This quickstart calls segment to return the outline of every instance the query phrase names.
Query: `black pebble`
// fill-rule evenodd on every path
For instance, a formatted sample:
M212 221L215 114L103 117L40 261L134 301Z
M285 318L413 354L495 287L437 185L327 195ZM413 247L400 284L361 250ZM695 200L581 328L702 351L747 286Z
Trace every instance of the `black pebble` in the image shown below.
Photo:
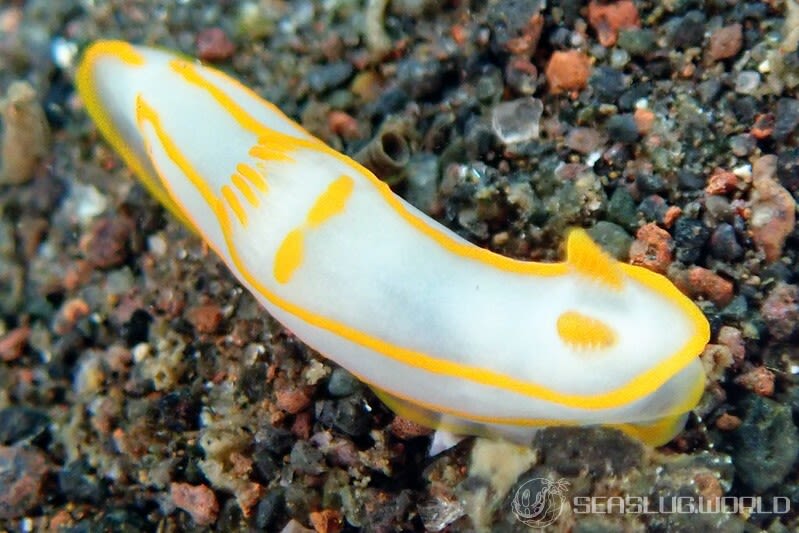
M610 117L605 124L608 134L611 140L626 143L631 143L636 141L639 135L636 123L632 114L621 114Z
M25 440L31 440L46 432L50 423L49 416L44 412L32 408L21 406L11 406L0 410L0 443L7 445L16 443Z
M713 256L724 261L733 261L739 259L743 254L743 248L738 242L735 230L732 225L726 223L722 223L714 230L710 243L710 250Z
M127 346L132 347L148 340L149 332L149 326L153 319L145 310L137 309L132 314L130 319L122 326L122 335L125 339Z
M626 84L624 74L620 71L609 67L601 66L594 69L589 82L590 86L592 87L599 101L607 103L615 103L616 101L626 89Z
M68 464L58 473L58 484L61 491L68 500L74 502L85 502L98 503L102 501L106 494L105 487L92 468L83 460L79 460Z
M690 264L696 263L700 257L703 248L708 239L710 232L701 221L684 217L680 217L675 224L674 231L674 238L676 246L676 258L683 263Z

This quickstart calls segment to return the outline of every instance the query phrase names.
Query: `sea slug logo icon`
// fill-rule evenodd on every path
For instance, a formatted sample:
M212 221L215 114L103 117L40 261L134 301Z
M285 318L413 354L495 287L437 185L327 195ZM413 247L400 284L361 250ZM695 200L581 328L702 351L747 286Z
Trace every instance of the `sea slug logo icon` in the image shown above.
M553 480L542 478L533 478L523 483L516 491L512 504L512 511L521 522L530 527L542 528L553 523L562 512L562 508L566 501L565 493L570 483L564 479Z

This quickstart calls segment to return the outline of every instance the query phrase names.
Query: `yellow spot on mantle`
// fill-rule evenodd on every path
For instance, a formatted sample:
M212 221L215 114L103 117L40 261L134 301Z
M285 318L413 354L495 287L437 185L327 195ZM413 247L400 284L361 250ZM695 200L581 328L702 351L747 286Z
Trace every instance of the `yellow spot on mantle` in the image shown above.
M301 265L304 256L303 247L303 243L304 237L302 228L292 230L288 233L278 249L276 255L273 269L275 278L279 283L283 284L288 282L297 268Z
M303 247L304 233L309 230L317 228L333 217L343 212L354 188L354 181L350 176L342 175L331 183L328 187L318 198L307 214L305 222L288 233L279 247L275 257L273 269L275 278L279 283L284 284L290 280L297 268L301 267L304 257L304 251Z
M603 349L611 347L616 341L616 335L610 327L601 321L574 311L567 311L559 316L557 323L557 330L560 337L564 342L578 349Z
M354 183L353 179L346 175L342 175L330 184L328 188L321 194L307 215L307 224L311 227L317 227L330 218L342 212L345 208L347 202L354 188Z

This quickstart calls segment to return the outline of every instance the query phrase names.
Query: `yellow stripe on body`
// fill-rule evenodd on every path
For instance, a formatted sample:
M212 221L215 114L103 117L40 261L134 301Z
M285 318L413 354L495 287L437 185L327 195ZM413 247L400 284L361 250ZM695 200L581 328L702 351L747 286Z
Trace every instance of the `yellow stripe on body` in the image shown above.
M247 201L255 208L259 207L260 201L258 197L250 187L249 183L242 177L238 174L231 175L231 181L242 194Z
M75 79L76 87L83 100L88 113L93 119L101 133L121 157L127 165L136 174L153 196L184 224L190 227L194 227L169 196L159 184L158 176L154 176L144 161L140 159L114 124L96 89L93 73L94 66L100 59L111 57L130 67L139 68L146 64L145 58L129 43L118 41L97 41L88 48L77 69Z
M236 171L252 183L257 189L263 193L267 192L268 186L264 176L257 170L244 163L241 163L236 166Z
M618 388L598 394L572 394L559 392L542 385L525 381L486 368L440 359L421 352L398 346L326 317L319 315L286 300L271 291L247 269L233 242L233 229L222 202L211 193L207 185L173 144L167 146L163 139L169 135L154 121L160 142L164 143L168 155L198 189L218 218L230 259L244 280L269 303L311 325L338 335L347 340L403 364L434 374L445 375L574 408L593 409L607 409L619 407L653 392L697 356L707 341L707 324L700 312L669 283L666 279L644 270L623 264L619 265L627 275L654 288L677 303L681 309L693 318L697 333L682 349L649 370L636 376ZM372 184L388 205L408 223L452 253L516 274L547 276L564 274L568 272L566 263L531 263L513 260L474 246L459 242L410 213L388 187L360 165L316 140L298 139L270 129L258 123L227 95L203 79L200 86L214 88L208 92L244 127L253 128L266 133L263 137L270 140L270 146L293 151L304 149L318 150L339 160ZM465 413L451 412L455 416L483 421ZM515 423L493 418L492 423ZM441 412L448 412L440 406L429 406ZM180 199L173 196L172 200L180 205Z
M266 161L278 161L292 163L296 161L284 152L266 145L258 144L251 148L248 153L254 157Z
M233 191L228 185L223 185L221 188L221 192L222 196L227 202L241 224L245 227L247 226L247 215L242 205Z

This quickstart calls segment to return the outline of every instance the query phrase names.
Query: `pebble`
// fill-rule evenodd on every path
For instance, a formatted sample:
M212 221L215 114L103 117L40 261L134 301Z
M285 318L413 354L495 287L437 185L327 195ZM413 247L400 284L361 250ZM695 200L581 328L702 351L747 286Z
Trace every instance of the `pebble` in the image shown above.
M708 179L708 183L705 189L705 193L712 195L724 195L732 192L736 190L738 185L738 178L734 173L717 167Z
M536 90L538 86L538 71L536 66L526 57L517 57L510 60L507 65L505 70L504 77L505 84L519 94L524 95L532 95Z
M718 225L714 231L710 239L710 251L713 256L724 261L728 261L732 262L741 258L744 252L743 248L738 241L735 229L731 224L724 222Z
M213 27L200 31L197 35L195 44L198 57L202 60L211 62L224 61L232 57L235 52L235 45L221 28Z
M308 73L306 78L309 86L316 93L324 93L341 86L351 78L354 72L352 63L342 61L314 67Z
M606 47L613 46L617 42L619 31L640 26L640 21L637 8L632 0L619 0L608 3L593 0L589 3L587 16L589 23L596 33L600 44Z
M290 453L290 463L293 470L299 473L311 475L319 475L326 471L327 469L323 452L307 441L296 441Z
M700 356L707 378L711 382L716 382L722 380L725 374L727 369L733 365L735 361L729 348L723 345L710 343L706 345Z
M10 406L0 410L0 444L7 445L35 439L47 431L50 423L50 419L46 412L36 409L24 406Z
M750 134L754 139L759 140L766 139L773 135L776 119L773 113L761 113L754 116L754 121L750 130Z
M635 176L635 184L640 191L648 194L661 193L665 191L667 187L666 181L658 174L647 171L640 171Z
M745 342L741 330L734 327L725 325L720 328L717 337L719 344L726 346L730 349L731 354L737 365L744 361L746 354Z
M91 309L87 302L80 298L73 298L64 302L58 311L53 321L52 330L59 335L64 335L73 329L79 321L90 314Z
M764 366L759 366L735 378L734 382L738 385L760 396L773 396L774 392L775 374Z
M350 373L346 370L340 367L335 367L331 374L327 384L327 389L330 394L335 397L341 397L348 396L354 392L359 386L359 381Z
M757 71L745 70L739 73L735 80L735 91L740 94L749 95L756 93L760 86L761 80L760 74Z
M776 175L781 185L787 189L790 193L796 193L799 189L799 148L793 147L782 150L778 156Z
M752 123L759 112L760 105L757 99L749 95L745 95L733 100L732 105L732 110L737 120L743 123Z
M390 425L391 431L393 435L402 440L407 440L418 437L432 434L433 430L403 417L399 416L395 416Z
M708 46L708 55L713 61L717 61L734 57L740 52L743 42L743 33L741 24L736 23L728 26L723 27L713 32L710 38Z
M25 81L16 81L9 86L5 98L0 101L0 117L2 117L3 131L2 144L0 148L2 165L0 169L0 184L18 184L26 182L32 178L39 163L49 153L50 133L44 112L33 87Z
M773 137L779 141L783 141L794 132L799 124L799 100L792 98L780 98L777 103L776 110L774 114L775 119L774 124Z
M120 266L127 260L130 252L129 242L136 225L130 218L123 216L108 216L95 221L80 240L80 248L86 258L95 268L108 269Z
M558 94L564 92L579 91L587 86L587 82L591 72L591 63L589 57L585 54L576 50L569 50L567 51L557 51L553 53L547 65L545 72L549 88L550 94Z
M704 197L707 217L711 224L716 222L725 221L733 221L736 215L736 210L732 205L729 199L725 197L716 195L710 195Z
M638 131L640 135L647 135L652 129L656 120L656 116L654 112L645 108L639 108L634 111L633 115Z
M624 74L619 70L609 67L601 66L594 69L589 80L589 84L600 102L611 103L615 103L621 95L627 88L627 84Z
M284 527L279 533L315 533L315 531L311 529L306 528L299 522L295 519L291 519Z
M296 414L306 409L310 404L312 399L313 389L306 387L296 387L292 386L289 388L281 388L276 391L276 403L279 408L290 414Z
M480 103L489 104L501 100L504 90L504 83L502 74L499 69L486 67L482 69L479 78L476 83L474 89L474 96Z
M333 401L331 400L325 400L317 403L317 417L320 422L328 426L334 427L346 434L353 437L359 437L367 434L371 428L372 420L372 416L365 408L363 399L358 393L350 396Z
M434 211L438 197L438 183L440 172L440 162L438 157L434 154L426 152L413 153L406 167L406 200L422 211L429 214Z
M491 3L487 9L486 18L488 25L491 30L491 49L497 53L505 53L509 52L522 55L530 56L535 52L544 22L543 18L540 13L542 2L534 1L500 0Z
M194 395L188 388L182 388L166 394L158 399L157 408L159 414L158 419L163 426L172 431L179 432L192 431L198 429L202 404L200 396Z
M608 219L618 224L628 231L632 232L636 230L638 226L638 217L635 202L632 196L626 187L620 186L615 189L610 199L608 205Z
M740 418L734 415L725 412L720 416L717 419L715 423L716 427L722 431L732 431L736 429L740 426L742 422Z
M8 332L0 338L0 361L9 362L16 360L22 355L30 337L31 329L26 326L21 326Z
M0 446L0 519L11 519L20 518L41 503L44 496L42 492L44 477L48 470L44 454L35 449L19 446Z
M219 511L219 505L215 494L210 488L204 485L192 485L188 483L170 483L170 494L173 504L177 507L189 513L195 523L199 526L208 526L216 522Z
M705 180L699 173L688 170L681 170L677 172L677 181L679 184L681 189L692 191L702 188L705 184Z
M632 29L622 30L619 34L617 45L628 52L630 55L639 57L646 56L652 52L656 46L656 35L654 31L650 29L637 29Z
M674 225L673 233L675 245L675 255L676 259L684 263L689 264L696 263L700 257L704 247L711 233L704 224L699 220L684 217L680 217Z
M706 26L706 18L703 12L696 10L691 10L682 17L676 17L672 19L667 23L668 27L669 42L675 48L680 48L684 49L688 48L701 46L703 42Z
M664 198L656 194L652 194L645 197L643 201L638 205L637 209L643 216L646 221L653 221L665 225L665 218L669 208Z
M582 476L587 475L593 478L609 475L622 476L639 468L644 460L644 447L640 442L624 435L623 433L602 428L547 428L537 433L534 439L535 448L540 450L542 456L540 462L544 465L552 468L564 476Z
M359 125L357 120L349 114L338 110L331 110L328 115L328 126L329 130L345 140L350 141L359 139L362 135Z
M101 503L107 494L107 490L103 483L97 476L92 467L84 459L66 464L58 473L58 485L61 492L66 495L70 502L87 502L97 504Z
M695 299L701 297L710 300L719 308L725 307L732 300L734 293L734 284L710 270L699 266L695 266L685 271L681 272L675 276L674 282L683 292Z
M778 340L785 340L791 337L799 325L799 286L779 282L771 291L761 305L760 313L771 335Z
M197 332L203 334L212 334L218 331L224 317L222 310L219 305L212 303L199 305L188 310L186 316L187 320L192 324Z
M753 166L753 188L750 196L751 216L749 222L753 239L759 248L764 251L767 262L774 262L781 257L784 244L788 236L793 232L795 225L796 202L790 192L773 179L776 174L777 157L773 155L767 155L758 159Z
M504 144L510 144L523 142L539 138L540 119L543 111L543 105L541 100L529 97L497 104L492 111L492 128L494 132Z
M711 78L702 82L698 85L698 92L702 103L707 105L713 103L713 102L721 91L721 81L715 78Z
M650 223L641 227L636 234L636 239L632 244L630 248L630 263L636 265L642 266L658 273L665 274L672 261L672 255L671 251L672 243L671 237L667 231L659 227L654 223Z
M739 134L730 138L729 143L730 149L735 156L742 157L747 156L753 152L757 145L757 142L754 136L750 134Z
M733 444L732 453L736 474L740 480L756 493L762 493L782 482L790 473L799 453L799 433L793 422L790 407L761 396L752 395L743 401L741 407L745 412L740 427L730 434Z
M439 91L443 83L444 71L440 61L433 59L421 60L414 57L410 57L399 62L397 66L396 77L400 87L414 100L423 100L427 97ZM389 95L383 95L384 98Z
M587 230L592 239L613 257L620 261L626 262L629 256L630 247L633 241L632 237L620 226L611 222L605 221L598 221L595 225Z
M266 425L257 431L255 437L256 447L267 451L276 456L282 456L288 453L291 449L295 440L291 432L285 429Z
M639 136L638 126L633 114L618 114L610 117L604 125L611 140L626 143L632 143L638 140Z
M631 58L629 53L626 50L614 47L611 52L610 57L610 63L613 68L618 69L622 69L629 63Z
M565 139L566 146L579 153L586 155L596 151L601 148L603 141L602 135L594 128L577 127L570 129Z
M279 488L275 488L267 493L259 502L256 508L253 520L257 529L264 531L276 531L275 523L284 510L285 506L285 499L283 491Z
M333 509L324 509L320 511L315 511L310 513L310 520L316 533L339 533L343 528L344 523L342 515L340 511Z
M668 207L663 217L663 223L666 228L671 228L675 222L682 214L682 209L675 205L673 205Z

